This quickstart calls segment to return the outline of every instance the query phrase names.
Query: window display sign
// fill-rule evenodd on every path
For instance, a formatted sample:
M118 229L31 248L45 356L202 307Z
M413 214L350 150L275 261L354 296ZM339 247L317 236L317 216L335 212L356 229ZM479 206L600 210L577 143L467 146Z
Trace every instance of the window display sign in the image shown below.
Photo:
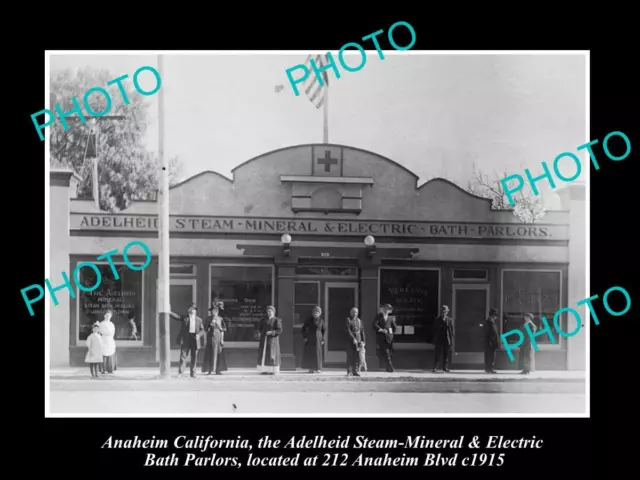
M398 327L396 331L395 341L404 343L431 342L431 326L433 321L438 315L439 307L438 303L439 293L439 271L435 270L411 269L392 269L382 268L380 272L380 304L388 303L393 306L393 312Z
M84 292L78 289L78 339L83 342L91 333L91 326L94 322L102 320L107 309L111 308L113 312L112 322L114 323L116 331L114 338L117 341L142 341L142 293L143 271L133 271L124 264L115 264L115 269L119 278L116 281L114 273L108 264L96 264L102 276L102 280L99 288L91 292ZM80 271L80 283L88 287L96 284L96 272L92 269L85 268Z

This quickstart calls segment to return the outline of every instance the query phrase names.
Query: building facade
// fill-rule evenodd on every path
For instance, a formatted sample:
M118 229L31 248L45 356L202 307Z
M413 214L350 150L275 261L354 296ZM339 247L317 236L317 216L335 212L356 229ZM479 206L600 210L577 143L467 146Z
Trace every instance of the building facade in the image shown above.
M345 365L343 325L351 306L357 306L370 336L370 366L376 365L371 324L380 303L392 303L397 322L394 363L398 369L425 369L433 366L433 347L429 328L443 303L450 307L457 333L451 368L482 368L482 331L480 327L490 308L500 309L500 333L520 326L523 312L533 313L539 326L541 315L552 321L556 311L585 297L584 187L576 185L562 192L564 210L548 212L540 224L521 224L511 212L491 210L489 200L476 197L443 179L433 179L419 186L417 175L384 156L352 147L329 144L299 145L267 153L235 167L232 180L208 170L173 187L170 192L171 309L182 314L194 302L203 318L213 299L223 300L229 325L225 343L228 367L255 367L257 358L256 324L271 303L284 323L281 338L282 368L289 371L300 365L303 341L299 329L314 305L321 305L327 326L325 361L329 367ZM57 285L55 272L72 272L80 262L95 261L103 277L100 287L92 292L77 292L76 298L59 298L60 305L51 307L51 365L83 365L86 337L107 306L114 308L118 362L122 366L158 366L158 202L136 201L125 211L115 214L99 211L92 200L74 198L77 177L70 171L51 170L51 283ZM571 338L538 336L537 369L585 369L586 329ZM113 250L121 251L132 239L144 241L155 256L149 266L140 272L126 267L121 256L115 256L116 276L106 261L96 262L96 257ZM177 324L171 326L172 360L178 360ZM80 269L80 280L88 286L96 283L91 268ZM515 368L502 348L498 353L497 368ZM562 315L563 330L574 331L575 320ZM144 261L141 249L138 257L130 256L132 261Z

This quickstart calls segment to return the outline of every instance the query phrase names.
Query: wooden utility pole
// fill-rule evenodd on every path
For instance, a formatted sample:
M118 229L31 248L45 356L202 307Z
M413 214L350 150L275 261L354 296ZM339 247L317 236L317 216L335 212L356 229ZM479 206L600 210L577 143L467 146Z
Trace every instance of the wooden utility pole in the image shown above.
M170 284L169 280L170 276L169 261L170 263L169 222L169 169L168 160L164 153L164 91L162 87L158 93L159 143L159 167L160 179L158 204L159 208L159 238L160 242L159 259L158 293L159 297L159 344L160 376L166 378L170 377L171 360L170 355ZM158 72L162 78L163 56L158 54Z

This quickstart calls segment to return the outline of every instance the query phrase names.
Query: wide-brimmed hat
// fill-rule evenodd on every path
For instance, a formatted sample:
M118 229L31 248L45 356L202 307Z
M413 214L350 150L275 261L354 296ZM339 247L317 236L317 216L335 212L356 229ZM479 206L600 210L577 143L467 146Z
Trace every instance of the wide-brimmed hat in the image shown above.
M493 308L491 310L490 308L489 315L492 316L497 316L499 312L498 311L497 309Z
M197 311L197 306L195 304L191 304L188 308L187 311L193 310Z
M100 328L100 323L98 322L96 322L92 324L92 328Z
M522 316L524 316L524 318L528 318L532 320L536 317L531 313L526 313Z
M388 304L383 304L379 307L381 308L389 310L393 310L393 309L392 305L391 305L387 303Z
M449 311L450 311L450 310L449 306L445 305L443 305L442 304L441 309L445 309Z

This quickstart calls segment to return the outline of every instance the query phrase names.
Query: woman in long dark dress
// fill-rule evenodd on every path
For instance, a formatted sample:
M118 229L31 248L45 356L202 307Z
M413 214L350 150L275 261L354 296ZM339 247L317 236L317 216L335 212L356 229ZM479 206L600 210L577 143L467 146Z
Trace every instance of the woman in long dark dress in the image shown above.
M519 351L519 366L522 370L521 374L529 374L530 372L535 370L535 351L532 345L530 337L526 327L528 325L532 333L535 333L537 329L533 321L533 315L529 313L524 315L524 322L522 327L522 331L524 335L524 339Z
M303 369L309 369L309 373L321 373L323 362L323 352L325 331L324 322L321 316L322 311L319 306L315 306L312 311L312 316L306 320L302 328L302 334L305 342L303 355L302 366Z
M224 320L219 314L219 309L218 305L213 305L211 309L212 315L208 318L205 326L206 334L206 345L202 369L203 373L220 375L222 371L226 371L227 369L223 347L224 341L224 333L227 329Z
M262 374L278 374L280 369L280 351L279 336L282 332L282 320L274 316L276 312L275 307L270 305L267 309L268 318L263 318L259 323L260 339L258 353L257 369Z

